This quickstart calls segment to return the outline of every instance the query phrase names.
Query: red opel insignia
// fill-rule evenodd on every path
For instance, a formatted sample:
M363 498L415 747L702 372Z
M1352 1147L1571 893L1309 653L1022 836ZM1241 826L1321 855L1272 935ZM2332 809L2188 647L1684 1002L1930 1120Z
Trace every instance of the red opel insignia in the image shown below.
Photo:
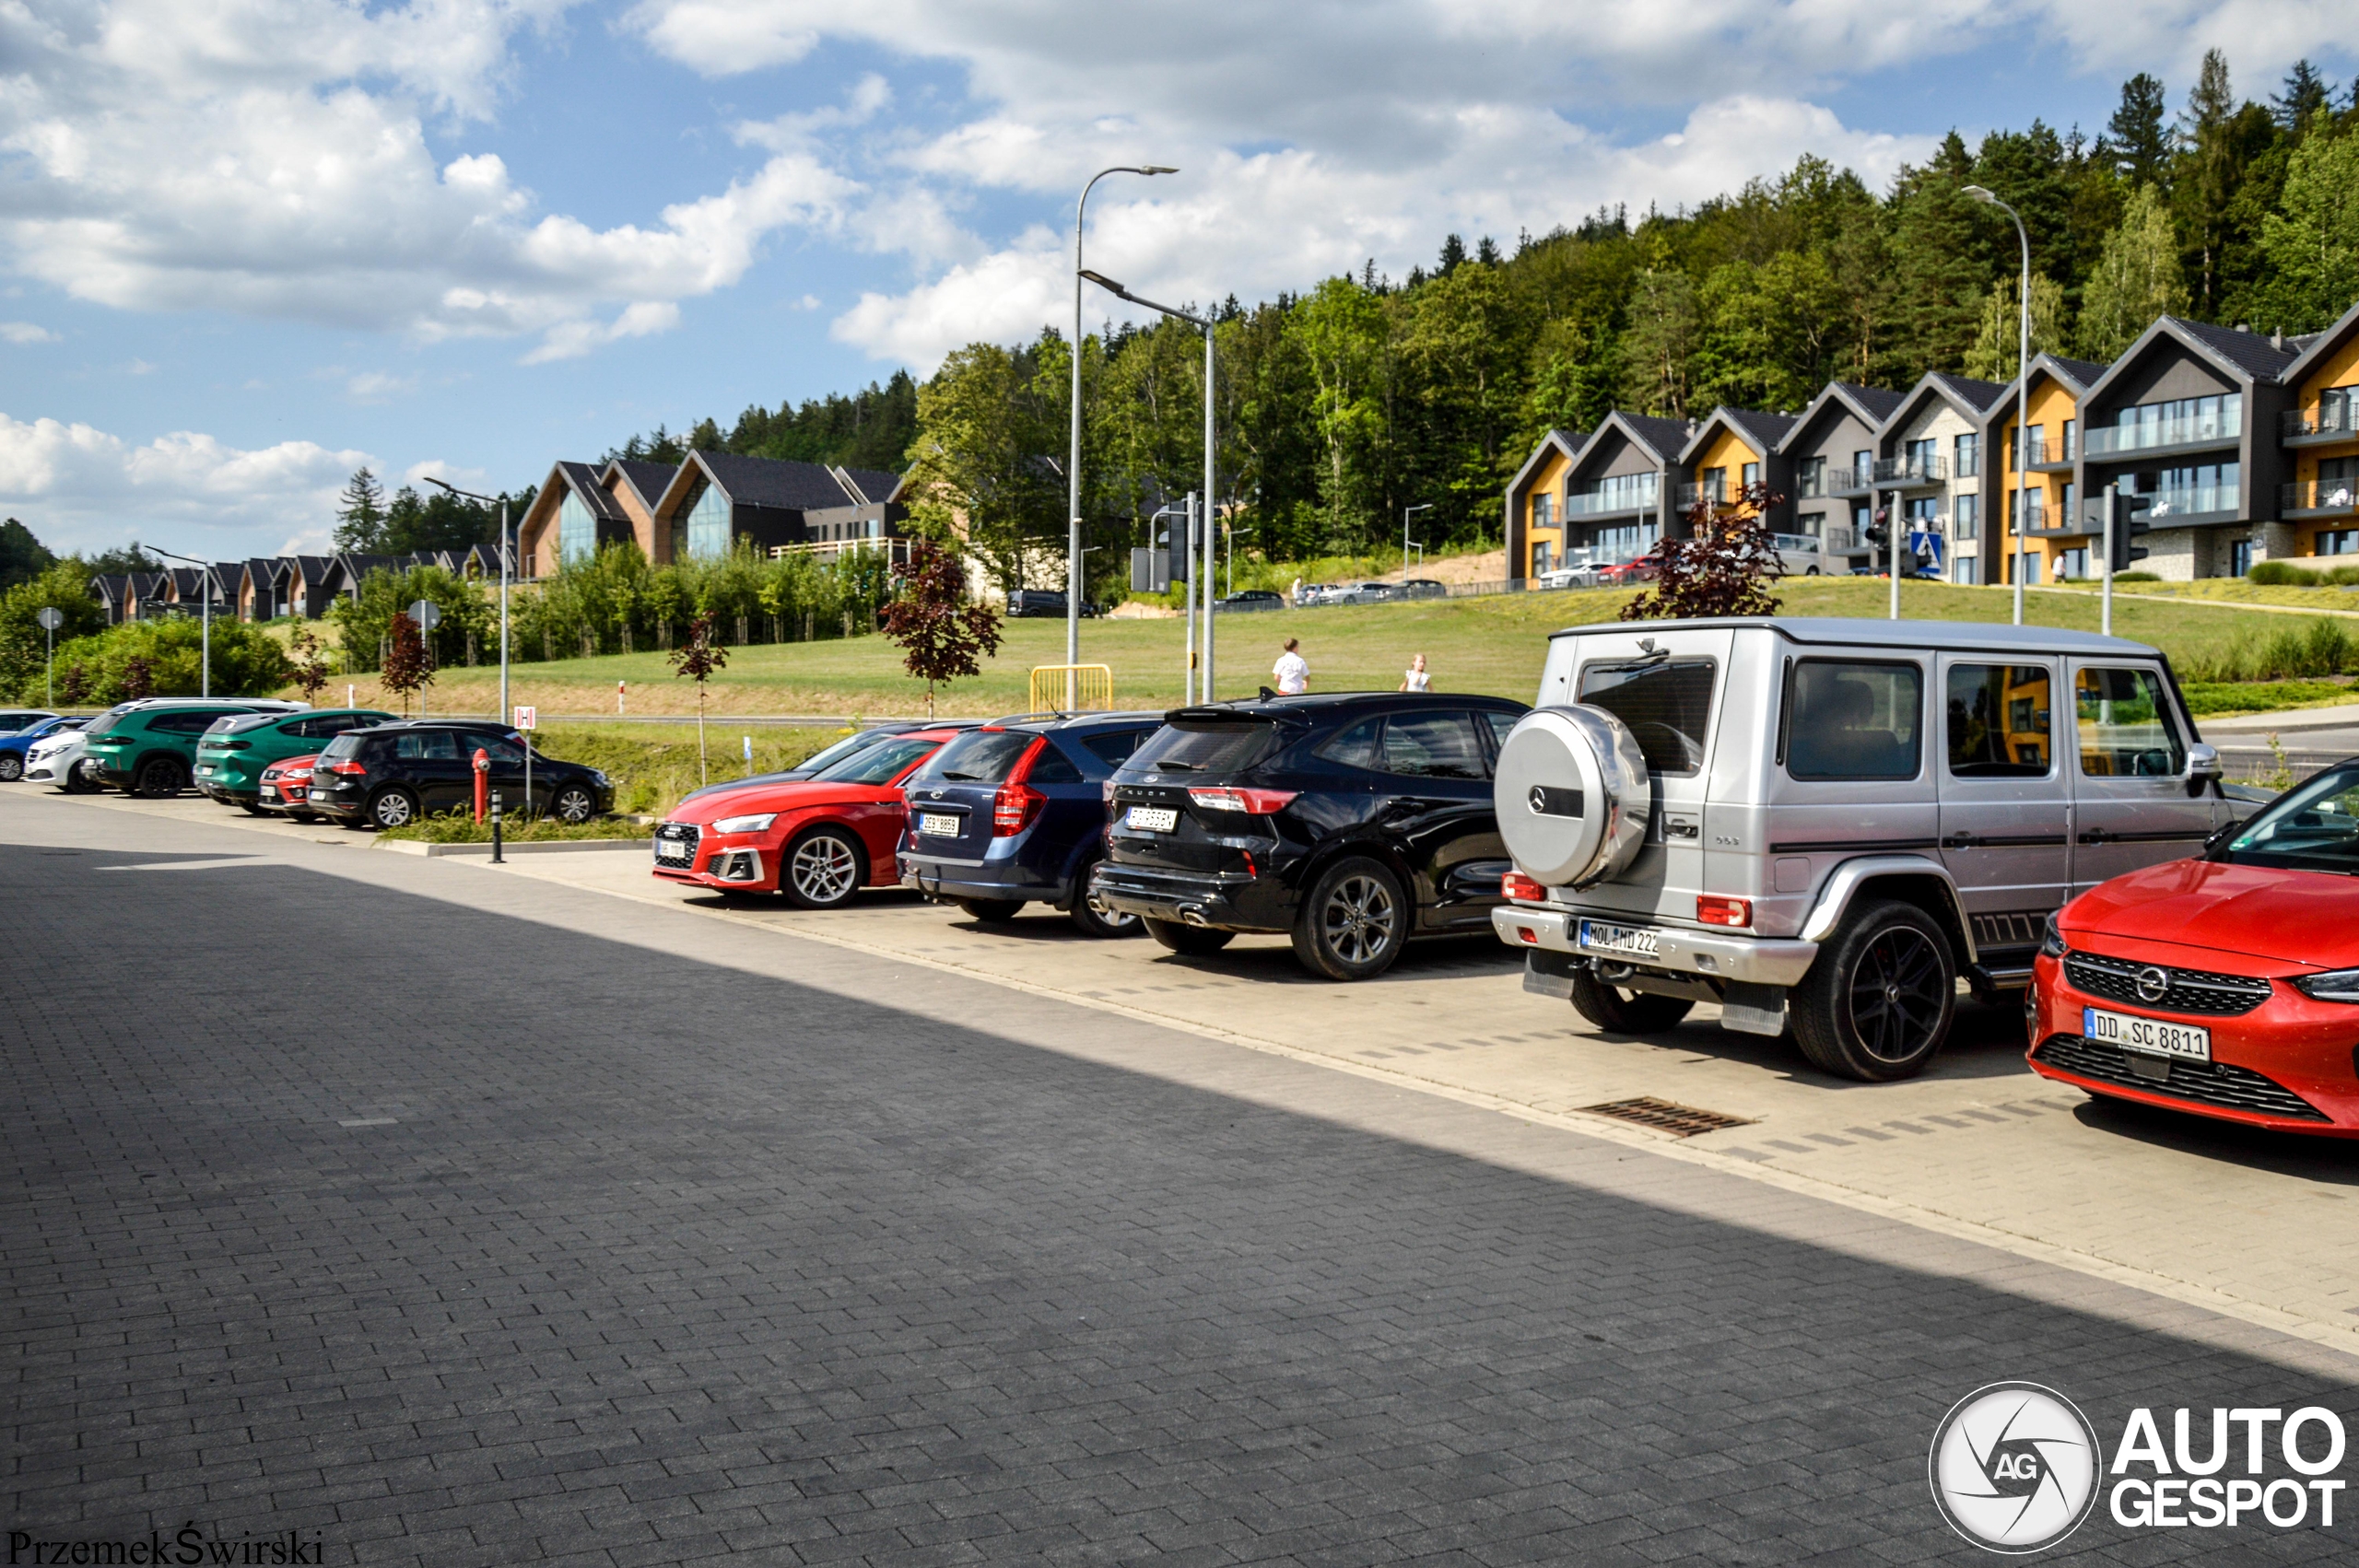
M863 886L898 884L896 849L906 818L902 782L957 731L945 730L905 732L857 751L807 779L717 790L683 801L653 836L654 876L732 894L777 892L801 908L833 908L847 904Z
M2359 759L2349 760L2291 790L2242 825L2222 830L2201 858L2151 867L2105 883L2069 903L2049 920L2026 1005L2034 1071L2092 1093L2286 1131L2359 1137Z

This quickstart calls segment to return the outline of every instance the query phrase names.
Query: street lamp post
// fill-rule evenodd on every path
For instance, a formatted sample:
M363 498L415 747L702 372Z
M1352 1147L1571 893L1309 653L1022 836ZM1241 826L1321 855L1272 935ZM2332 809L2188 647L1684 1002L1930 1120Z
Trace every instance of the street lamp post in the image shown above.
M209 699L209 626L213 565L194 558L133 543L134 550L145 549L160 557L186 561L199 568L202 610L200 696Z
M1179 172L1174 167L1150 166L1111 166L1090 177L1076 204L1075 236L1074 329L1071 344L1072 380L1069 459L1067 474L1069 494L1069 566L1067 589L1066 709L1074 708L1076 673L1070 667L1079 664L1079 613L1085 569L1081 539L1082 515L1082 421L1083 277L1084 222L1087 197L1096 183L1108 175L1122 171L1149 176Z
M498 721L504 726L513 722L513 712L510 705L509 590L511 572L508 501L504 495L496 499L499 509L500 614L499 678L499 712ZM496 498L459 489L440 479L427 474L426 480L452 494L492 505Z
M1434 509L1432 504L1422 504L1404 508L1403 520L1403 549L1402 581L1404 589L1408 581L1410 549L1410 524L1412 516L1417 512Z
M1203 553L1203 670L1200 685L1204 702L1212 701L1215 679L1213 619L1214 615L1211 573L1215 559L1211 541L1216 491L1215 405L1215 321L1134 295L1122 285L1095 272L1082 271L1077 275L1125 300L1199 326L1204 334L1205 355L1204 380L1203 488L1199 514L1203 521L1206 543Z
M1978 201L1999 207L2013 219L2017 229L2021 254L2021 274L2019 290L2019 353L2017 415L2013 451L2017 494L2012 521L2015 545L2013 577L2013 620L2017 626L2024 624L2025 603L2025 568L2027 559L2026 514L2028 455L2024 447L2028 438L2027 415L2030 259L2026 230L2017 211L1985 187L1971 185L1964 188L1964 193Z

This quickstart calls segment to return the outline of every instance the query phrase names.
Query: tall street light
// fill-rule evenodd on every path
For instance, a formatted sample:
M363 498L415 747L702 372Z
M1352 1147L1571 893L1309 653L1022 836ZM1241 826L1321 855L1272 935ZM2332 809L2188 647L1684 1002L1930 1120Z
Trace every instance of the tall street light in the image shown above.
M511 558L507 497L493 497L464 490L430 475L424 475L425 480L452 494L488 505L496 503L499 509L500 614L499 678L499 709L498 723L511 725L515 719L510 704L509 593Z
M201 696L209 698L209 626L214 569L212 563L134 543L134 550L145 549L160 557L186 561L199 568L202 605L201 660Z
M1402 580L1404 589L1408 581L1410 547L1410 532L1411 519L1414 513L1434 509L1433 504L1422 504L1404 508L1403 521L1403 550Z
M1215 687L1213 583L1211 573L1214 558L1212 541L1216 492L1215 408L1215 323L1210 316L1200 316L1136 296L1120 284L1095 272L1082 271L1078 275L1126 300L1166 315L1198 325L1203 332L1205 348L1203 502L1199 511L1204 528L1203 571L1203 664L1201 686L1203 700L1211 702Z
M1151 176L1179 172L1174 167L1152 166L1111 166L1092 176L1077 200L1075 231L1074 329L1071 344L1072 384L1069 461L1067 473L1069 492L1069 564L1067 591L1067 630L1065 663L1070 667L1079 663L1080 597L1083 591L1085 567L1082 542L1082 362L1083 342L1083 245L1086 199L1097 182L1111 173L1125 172ZM1075 707L1076 673L1068 668L1066 709Z
M2022 260L2019 293L2019 355L2017 418L2013 449L2017 495L2012 520L2015 544L2013 603L2013 625L2024 625L2025 603L2025 571L2027 559L2027 474L2028 470L2027 380L2031 267L2027 236L2018 212L1986 188L1970 184L1962 193L1975 200L2001 209L2013 219L2017 229Z

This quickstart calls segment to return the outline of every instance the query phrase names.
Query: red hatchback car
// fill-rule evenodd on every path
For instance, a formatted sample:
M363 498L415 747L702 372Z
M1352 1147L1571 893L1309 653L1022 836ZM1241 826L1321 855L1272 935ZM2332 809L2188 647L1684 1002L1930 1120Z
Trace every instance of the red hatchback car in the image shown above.
M311 780L319 757L314 754L280 759L265 766L258 780L258 797L254 810L264 813L283 813L299 822L314 821L317 815L306 807Z
M898 884L896 850L906 819L902 782L957 731L945 730L908 731L851 754L808 779L722 790L684 801L655 831L653 875L732 894L777 892L804 909L844 906L863 886Z
M2106 883L2067 904L2049 922L2028 1000L2032 1068L2040 1074L2096 1094L2286 1131L2359 1137L2359 759L2350 760L2286 792L2245 823L2220 830L2201 858L2151 867Z

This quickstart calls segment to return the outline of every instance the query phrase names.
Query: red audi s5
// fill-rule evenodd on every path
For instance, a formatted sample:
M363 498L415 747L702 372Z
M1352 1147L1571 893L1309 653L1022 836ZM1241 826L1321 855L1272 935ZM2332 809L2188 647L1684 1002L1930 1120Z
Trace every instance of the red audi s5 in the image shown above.
M654 876L732 894L779 893L799 907L820 909L844 906L864 886L898 884L896 850L907 813L901 786L956 731L907 731L857 751L809 778L715 790L683 801L653 835Z
M2221 830L2200 858L2154 866L2107 882L2073 899L2050 919L2026 1004L2034 1071L2087 1092L2285 1131L2359 1137L2359 759L2349 760L2289 790L2243 824Z

